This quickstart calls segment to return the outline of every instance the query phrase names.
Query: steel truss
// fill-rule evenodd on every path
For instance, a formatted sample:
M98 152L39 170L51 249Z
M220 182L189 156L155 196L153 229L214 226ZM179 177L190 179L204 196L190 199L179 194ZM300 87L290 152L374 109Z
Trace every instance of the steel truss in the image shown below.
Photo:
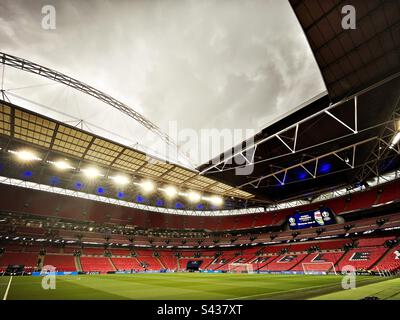
M109 95L82 82L52 69L40 65L24 59L15 56L0 52L0 61L3 65L3 73L2 77L4 77L4 66L8 66L34 74L39 75L43 77L70 87L93 97L122 112L135 120L143 126L160 137L165 142L179 151L177 144L156 125L137 112L127 105L117 100ZM3 96L3 100L5 100L5 94L2 86L1 91Z
M228 155L221 160L212 161L211 165L202 170L200 174L211 173L216 173L230 170L234 170L248 166L253 166L257 164L269 161L292 154L304 152L309 149L323 145L333 141L347 137L350 135L356 135L360 133L358 126L358 97L365 93L386 83L400 76L400 72L393 75L363 90L340 101L330 105L315 113L283 129L278 132L256 142L246 146L240 150ZM302 149L298 149L298 133L300 125L323 114L325 114L338 123L348 129L349 133L329 141L327 141ZM254 161L256 151L258 146L272 139L277 139L287 148L288 152L280 155L269 158L266 158L258 161ZM350 125L331 112L337 107L349 101L353 101L353 113L354 123ZM243 158L243 163L239 164L234 161L235 158ZM229 164L233 165L226 167Z
M370 155L359 168L359 173L355 175L355 182L362 182L373 176L379 180L382 175L380 165L382 161L389 158L391 152L396 157L400 155L400 145L391 143L396 134L400 134L400 94L397 100L390 120L386 122L385 126L381 135L367 139L333 151L320 155L285 168L281 168L278 170L238 186L240 188L249 185L257 189L263 180L270 177L274 177L281 185L285 184L286 177L289 170L300 167L308 173L310 178L315 178L319 175L317 171L319 160L328 156L334 155L345 163L351 169L355 169L357 147L363 144L376 140L376 145ZM355 105L357 104L357 100L355 96ZM310 165L315 170L310 170Z
M387 159L392 152L394 157L400 156L400 148L399 144L392 144L393 139L400 131L400 94L396 103L390 120L384 128L381 135L379 137L377 143L366 161L359 171L356 175L358 181L364 181L372 175L378 179L383 178L381 172L380 165L383 159Z
M305 151L305 149L297 149L298 141L298 131L301 124L306 122L323 114L326 114L349 130L350 134L358 134L357 115L357 96L355 96L331 105L310 116L303 119L290 126L255 143L242 149L242 150L226 157L222 160L204 169L201 174L207 173L223 172L221 171L232 170L244 166L242 163L235 166L225 169L225 165L232 163L233 158L242 157L244 160L246 166L249 166L275 159L276 158L285 156L299 152ZM279 156L265 159L258 161L254 161L256 151L258 146L272 139L278 139L288 150L288 152ZM350 126L340 119L331 113L331 110L350 100L354 100L354 120L355 118L354 128ZM308 147L306 148L309 149L322 144L317 145ZM210 170L215 169L214 172ZM295 131L292 134L291 131ZM330 142L328 141L324 143Z
M318 167L320 160L329 156L334 155L343 161L350 169L354 169L355 165L355 156L357 147L366 143L373 141L377 139L377 137L372 137L331 152L326 153L305 161L303 161L288 167L280 169L271 173L260 177L251 181L244 183L237 188L241 188L245 186L250 185L255 188L258 188L260 184L264 179L268 178L273 177L282 185L284 185L287 174L291 170L297 168L302 168L309 174L309 178L316 178L325 174L318 174ZM352 153L352 157L347 159L342 156L342 153L348 151ZM283 179L278 177L283 174ZM309 170L311 166L313 169Z
M159 207L121 200L74 190L66 189L52 186L29 181L0 176L0 184L10 185L30 189L42 191L85 199L126 207L152 212L181 215L204 216L227 216L260 213L266 212L263 207L256 207L243 209L223 210L207 210L203 211L180 209L175 209Z

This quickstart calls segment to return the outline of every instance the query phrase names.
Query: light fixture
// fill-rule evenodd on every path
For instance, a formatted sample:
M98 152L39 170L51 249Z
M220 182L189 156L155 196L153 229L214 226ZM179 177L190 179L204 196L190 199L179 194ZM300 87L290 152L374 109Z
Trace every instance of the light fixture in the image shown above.
M18 159L22 161L41 161L42 159L36 156L36 154L28 150L23 150L17 151L9 150L9 152L17 156Z
M155 186L153 182L149 180L144 180L146 181L142 181L140 184L141 187L144 192L152 192L155 188Z
M50 163L56 167L56 168L60 170L75 169L75 168L68 164L68 162L62 160L53 162L49 161L49 163Z
M199 193L192 191L188 193L188 197L191 202L196 202L200 201L201 197Z
M129 183L130 181L128 177L120 175L115 175L117 176L108 177L111 179L117 184L120 185L125 185Z
M210 202L214 205L219 206L223 204L223 199L221 197L217 196L213 196L211 197L210 198Z
M390 148L393 148L400 140L400 132L397 132L393 139L391 143Z
M177 194L178 193L176 188L172 186L167 186L167 187L163 189L163 190L168 197L169 198L174 198Z
M102 175L98 169L93 167L88 167L90 168L82 169L82 172L89 178L95 178L101 176L102 176Z

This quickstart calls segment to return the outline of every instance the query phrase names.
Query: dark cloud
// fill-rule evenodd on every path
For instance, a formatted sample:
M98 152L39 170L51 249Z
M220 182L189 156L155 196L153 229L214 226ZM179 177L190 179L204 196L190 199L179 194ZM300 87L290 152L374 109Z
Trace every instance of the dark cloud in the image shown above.
M287 1L273 0L188 1L180 0L152 1L80 1L2 0L0 4L0 41L2 50L56 69L90 84L127 103L167 131L169 120L177 120L180 128L191 128L198 130L205 128L251 128L259 130L280 116L288 112L325 89L317 66L300 27ZM97 103L83 100L63 108L66 112L102 126L106 123L107 129L143 143L148 144L141 128L119 115L109 113L110 109L105 107L100 111ZM40 23L42 5L54 4L57 14L57 29L52 31L43 30ZM35 93L35 98L51 103L50 95ZM9 81L16 85L17 78ZM59 101L59 94L53 100Z

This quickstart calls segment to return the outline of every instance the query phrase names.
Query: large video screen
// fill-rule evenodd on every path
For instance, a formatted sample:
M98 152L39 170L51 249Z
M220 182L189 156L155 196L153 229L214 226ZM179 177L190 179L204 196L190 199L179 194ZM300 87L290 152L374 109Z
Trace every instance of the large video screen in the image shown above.
M289 217L288 221L289 225L289 228L293 230L302 229L313 227L316 227L328 225L336 223L335 217L331 209L327 208L321 208L316 210L297 213Z

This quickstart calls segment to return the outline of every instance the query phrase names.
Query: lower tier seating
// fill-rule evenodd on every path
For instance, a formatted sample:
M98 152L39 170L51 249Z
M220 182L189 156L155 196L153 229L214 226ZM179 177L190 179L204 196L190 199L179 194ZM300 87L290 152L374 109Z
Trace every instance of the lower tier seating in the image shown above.
M6 252L0 256L0 269L2 270L6 270L9 265L24 265L26 271L27 270L31 270L37 267L38 258L38 254L37 253L15 252Z
M100 257L81 257L80 260L83 271L90 272L95 272L106 273L109 271L114 271L114 268L111 263L109 259L110 258Z
M50 265L50 266L54 266L56 269L56 271L67 271L65 272L73 271L77 271L75 263L75 259L74 256L70 255L65 255L49 254L44 257L44 261L43 266Z
M312 253L307 256L303 261L292 269L292 271L320 271L325 272L330 271L340 258L343 256L344 252L320 252L316 253Z
M138 259L140 263L144 266L145 269L150 270L157 270L164 269L164 267L160 264L159 260L155 257L150 256L146 256L142 257L140 256L136 259Z
M172 255L168 255L164 256L164 254L160 259L163 264L167 269L172 270L178 270L178 261L176 257Z
M306 254L286 254L276 258L275 260L268 264L260 270L277 271L288 271L290 270L303 261L303 259L308 255Z
M132 258L128 257L124 258L117 258L113 257L112 259L111 257L112 262L118 271L135 270L141 270L143 269L136 258Z
M374 248L368 247L366 248L362 248L352 249L347 252L339 263L337 269L341 271L344 267L349 265L352 266L358 270L369 270L388 249L386 248Z
M372 270L377 271L391 271L391 272L400 270L400 245L396 246L398 247L393 248L387 252L387 253Z

